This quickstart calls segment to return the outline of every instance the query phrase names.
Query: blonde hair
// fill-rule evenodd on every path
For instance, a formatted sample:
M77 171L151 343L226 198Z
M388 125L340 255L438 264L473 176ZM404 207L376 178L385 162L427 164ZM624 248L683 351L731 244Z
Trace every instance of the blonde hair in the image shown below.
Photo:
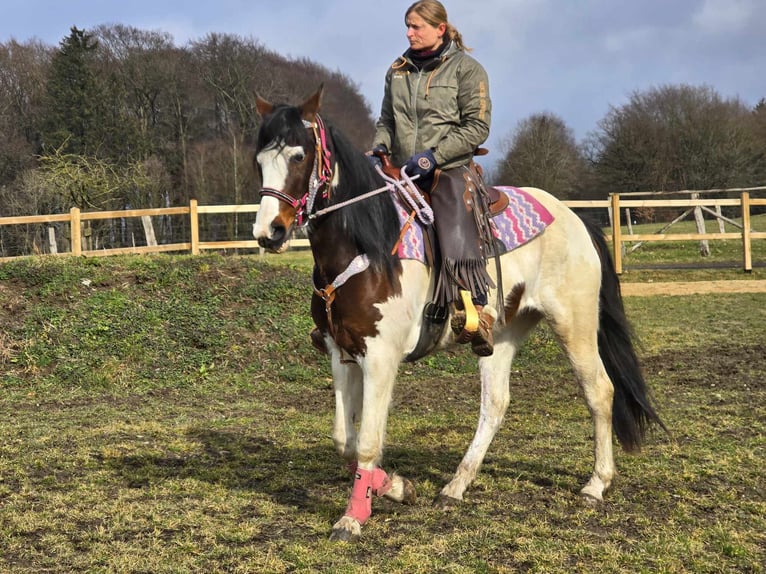
M434 27L438 27L441 23L446 25L446 36L456 44L457 48L469 52L472 50L463 43L462 34L449 22L446 9L442 3L438 0L418 0L411 5L405 13L405 22L410 13L414 12L422 18L425 22Z

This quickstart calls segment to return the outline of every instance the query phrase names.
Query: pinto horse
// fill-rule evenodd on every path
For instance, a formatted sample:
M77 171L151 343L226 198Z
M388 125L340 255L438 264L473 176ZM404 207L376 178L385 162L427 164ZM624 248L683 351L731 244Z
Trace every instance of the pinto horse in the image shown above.
M283 251L296 226L306 225L314 260L312 315L331 360L336 408L332 435L335 447L353 474L354 481L346 511L333 527L331 539L352 540L361 535L361 526L372 514L372 494L411 504L416 499L413 484L402 476L387 474L381 467L387 419L398 366L416 347L435 278L431 268L421 262L397 257L392 251L400 236L400 222L391 193L368 193L385 185L381 173L336 129L326 124L318 114L322 88L300 106L274 105L257 97L262 123L257 138L256 161L262 180L261 201L253 232L260 245L273 253ZM504 285L502 319L494 325L494 354L478 359L481 384L481 404L477 431L451 481L442 489L435 503L442 508L460 501L476 474L509 406L511 364L521 344L541 319L547 320L568 357L585 397L594 425L594 470L580 494L590 503L601 501L615 474L612 446L612 431L626 451L638 450L649 426L655 423L665 428L651 402L631 340L631 330L624 313L618 279L601 229L586 223L555 198L539 188L523 188L552 214L554 220L537 238L501 256L498 277L495 264L487 267L497 285ZM443 345L455 338L446 320L440 335Z

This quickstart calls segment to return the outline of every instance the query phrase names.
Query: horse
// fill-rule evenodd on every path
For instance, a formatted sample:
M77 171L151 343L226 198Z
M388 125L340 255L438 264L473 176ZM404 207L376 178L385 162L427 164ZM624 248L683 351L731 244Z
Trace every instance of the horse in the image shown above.
M295 228L306 226L314 262L311 314L330 359L336 408L332 436L335 448L353 475L353 484L345 512L332 528L331 540L355 541L372 512L373 495L411 504L417 499L413 482L396 474L388 475L381 467L387 419L398 368L417 345L434 281L434 272L423 262L399 258L392 252L402 230L392 194L374 192L387 187L382 175L339 129L325 122L319 114L322 87L300 105L273 104L256 95L256 106L262 120L257 136L254 165L261 177L260 205L252 231L260 246L273 253L283 252ZM591 416L594 429L594 471L579 493L590 505L601 502L615 475L612 432L626 451L639 451L649 427L662 424L645 382L634 346L632 328L626 317L618 279L602 230L581 218L550 194L537 188L521 188L551 212L554 221L536 238L500 256L499 267L488 265L490 276L505 286L498 301L504 302L494 329L495 353L478 359L481 387L480 414L475 434L451 481L443 487L434 504L445 509L461 502L505 416L510 400L511 363L521 344L543 318L550 325L573 368ZM440 347L450 344L455 335L446 327L439 335Z

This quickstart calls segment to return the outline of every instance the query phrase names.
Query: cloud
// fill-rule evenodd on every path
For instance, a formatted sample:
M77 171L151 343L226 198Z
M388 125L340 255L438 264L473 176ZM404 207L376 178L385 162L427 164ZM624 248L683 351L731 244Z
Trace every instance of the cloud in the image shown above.
M702 31L714 34L727 34L736 33L747 28L757 11L755 2L763 0L705 0L700 9L693 15L692 22Z

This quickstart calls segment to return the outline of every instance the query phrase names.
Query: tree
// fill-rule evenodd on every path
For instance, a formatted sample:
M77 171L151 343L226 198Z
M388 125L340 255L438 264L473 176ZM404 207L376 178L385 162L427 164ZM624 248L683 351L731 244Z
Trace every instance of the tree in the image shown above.
M215 199L238 203L242 201L243 191L252 181L252 170L248 157L251 153L246 153L246 141L254 141L258 123L255 107L253 80L265 74L264 57L265 50L259 43L230 35L209 34L201 41L192 45L196 72L205 83L205 113L208 123L208 129L215 138L215 150L202 141L197 147L198 159L204 163L209 158L214 160L214 164L205 166L208 181L217 180L217 185L200 190ZM205 197L197 193L197 199Z
M45 116L42 128L43 151L64 149L69 153L78 154L95 153L99 147L98 134L100 116L97 104L101 98L97 91L98 86L93 69L94 53L97 46L91 35L72 26L70 35L61 42L59 50L54 54L47 84L47 92Z
M611 110L599 123L597 131L592 134L589 142L593 161L603 189L608 192L698 189L755 185L762 175L759 159L762 153L756 135L751 111L737 99L724 99L711 88L682 85L661 87L633 93L628 104Z
M761 150L760 159L760 171L762 179L761 182L766 185L766 98L762 98L755 107L752 114L753 126L760 150Z
M534 114L519 123L513 134L503 145L504 158L496 169L496 181L508 184L540 187L562 199L571 199L582 195L587 177L588 168L584 155L578 146L572 132L559 117L548 113Z
M50 62L51 50L38 41L20 44L12 40L6 44L0 44L0 133L4 135L0 140L0 188L4 185L9 184L25 170L34 166L34 156L39 150L38 119L45 89L45 79Z
M169 34L117 25L105 25L86 31L73 27L56 49L40 45L41 52L14 44L0 45L0 198L4 213L17 208L20 215L45 210L66 210L74 204L84 208L113 208L185 205L192 197L207 203L256 202L257 174L253 167L253 146L260 119L255 112L255 92L273 101L296 103L324 83L323 116L343 130L361 150L368 148L375 125L365 100L351 80L306 59L292 60L265 49L258 41L216 33L182 47L175 47ZM136 178L95 177L99 166L121 175L141 165L153 185L136 185ZM114 185L117 179L130 185ZM52 172L62 176L52 181Z

